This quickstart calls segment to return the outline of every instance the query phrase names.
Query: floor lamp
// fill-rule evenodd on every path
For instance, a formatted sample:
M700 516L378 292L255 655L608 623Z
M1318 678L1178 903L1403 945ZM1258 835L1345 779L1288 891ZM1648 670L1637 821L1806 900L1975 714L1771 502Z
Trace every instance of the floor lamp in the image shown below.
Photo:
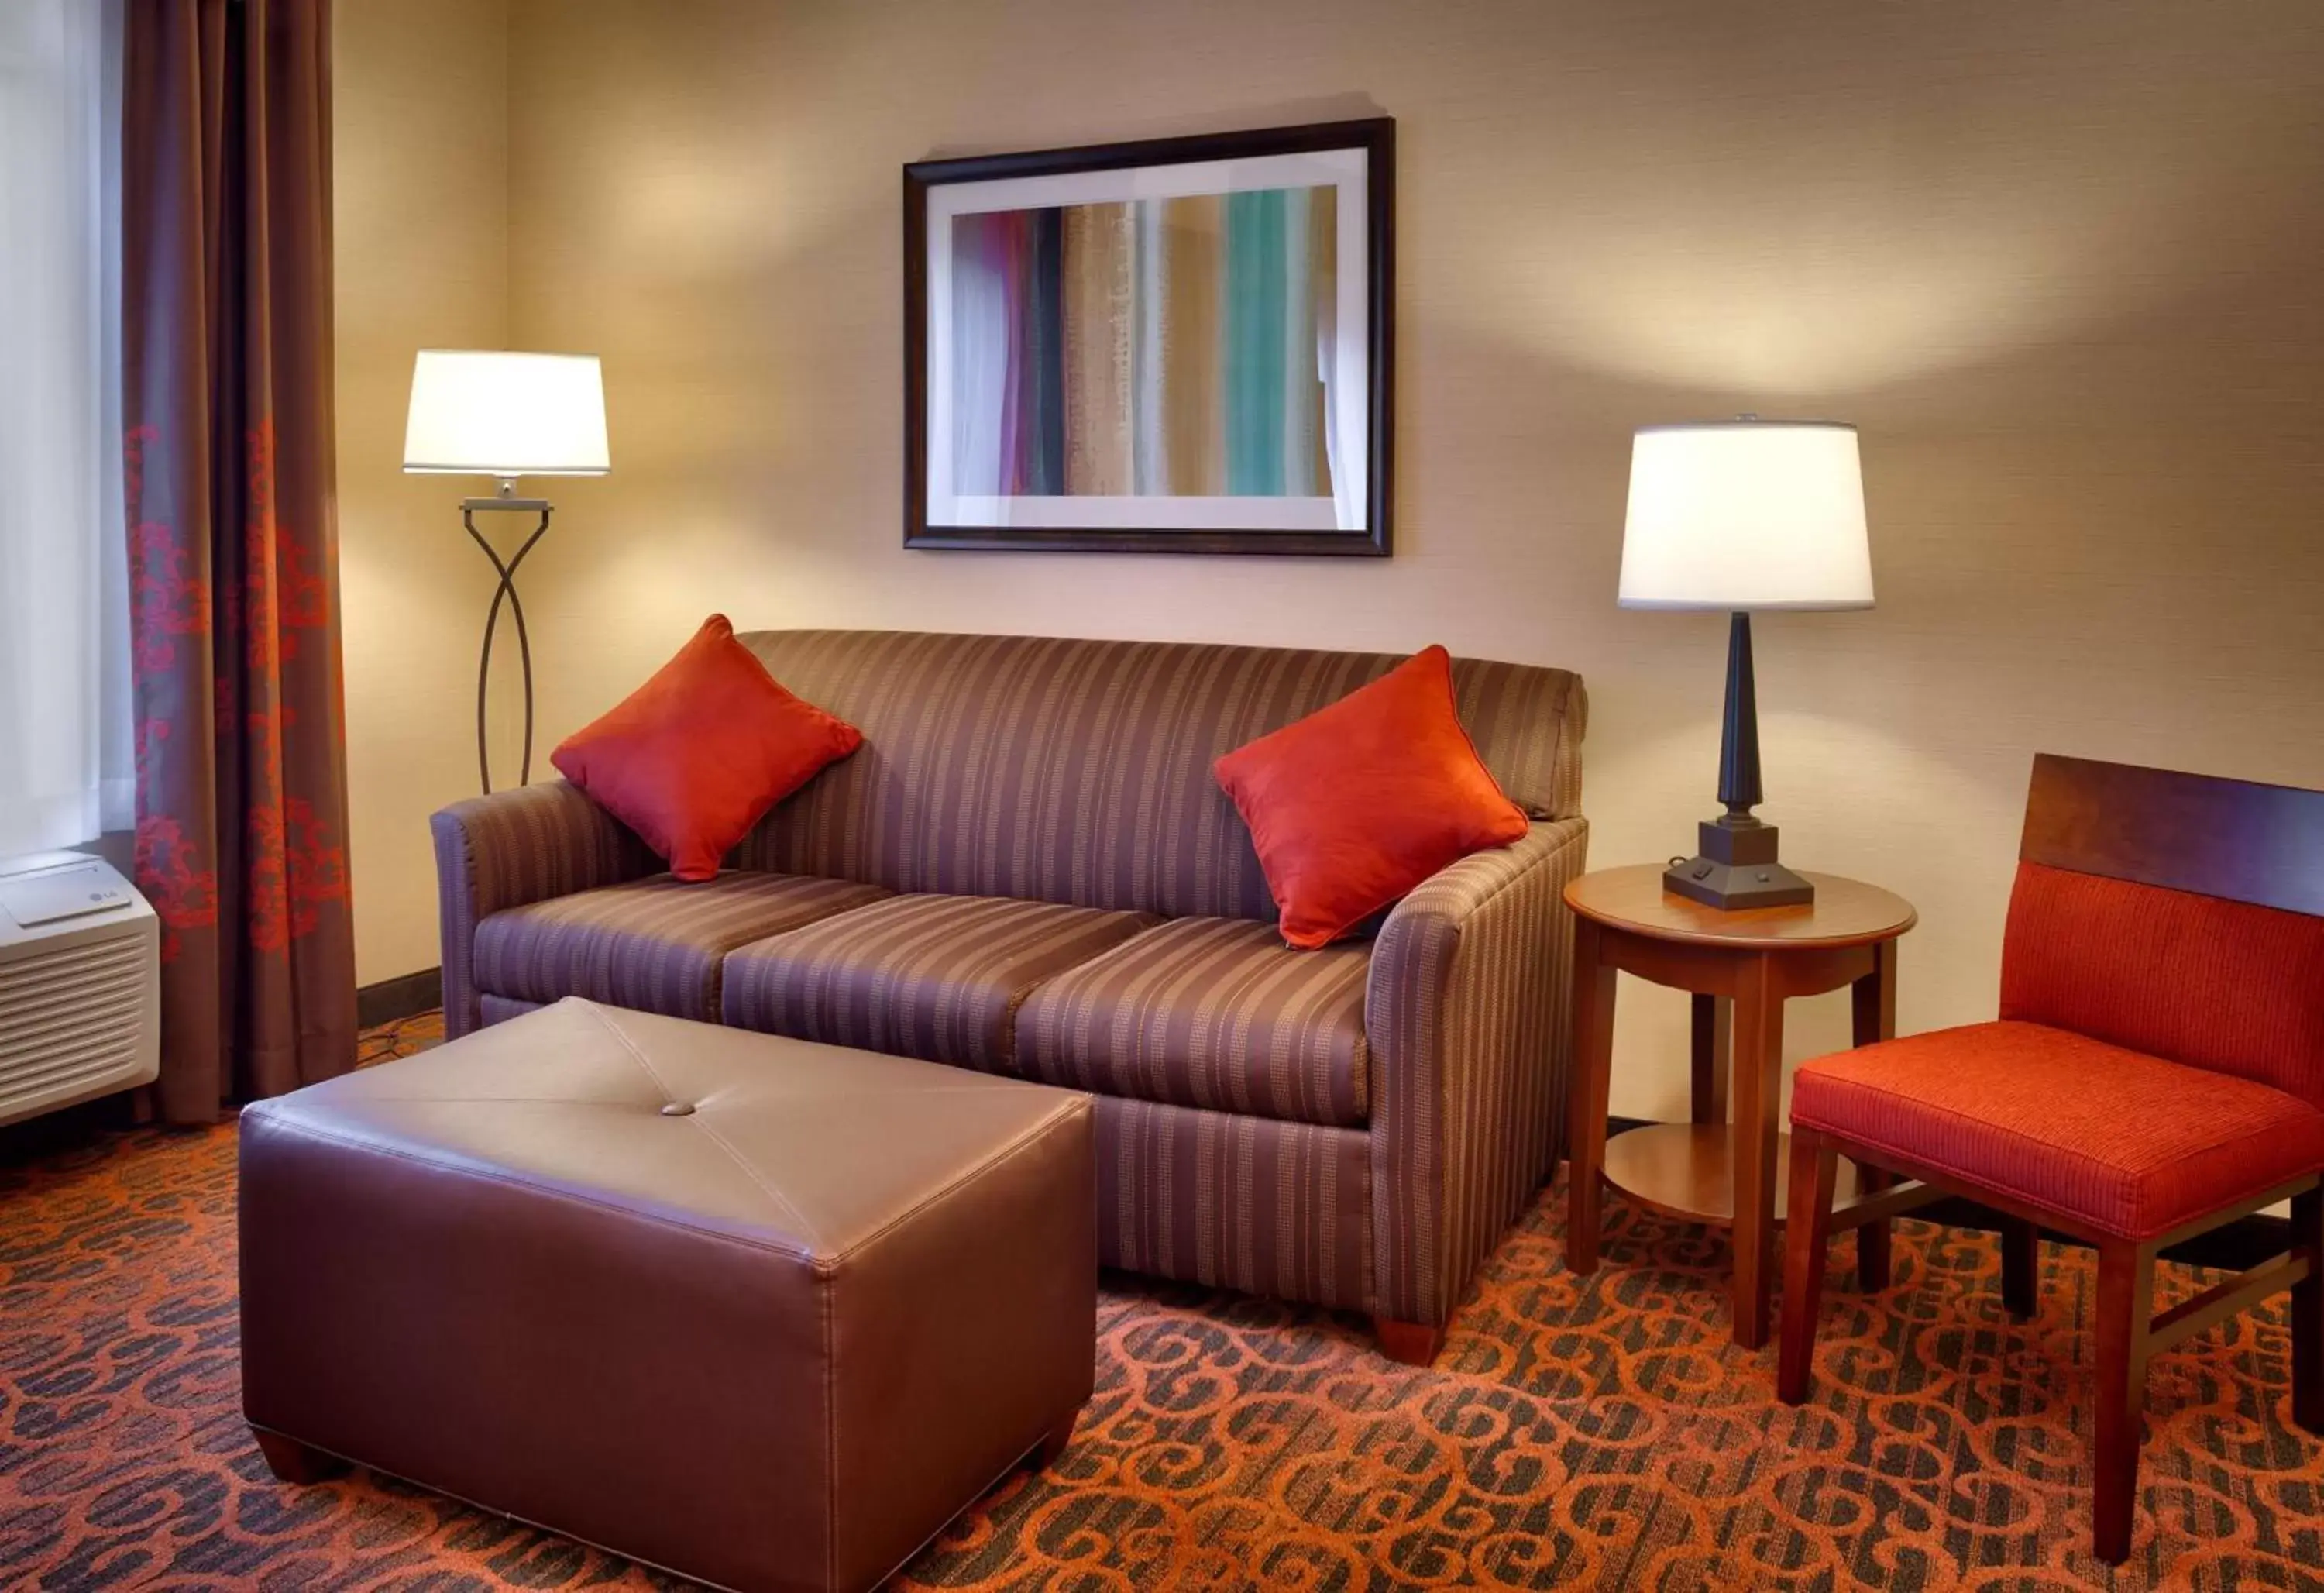
M498 578L484 631L478 674L476 730L480 778L484 793L493 792L487 735L487 702L493 639L504 602L516 627L523 680L524 736L519 783L529 783L533 735L533 690L529 634L515 582L516 570L549 529L553 505L545 498L518 496L515 478L530 475L603 476L610 468L600 362L595 356L488 351L422 350L416 356L402 465L405 472L475 474L497 478L495 495L465 498L460 506L466 531L493 565ZM477 526L477 514L533 514L538 521L511 558L504 559Z

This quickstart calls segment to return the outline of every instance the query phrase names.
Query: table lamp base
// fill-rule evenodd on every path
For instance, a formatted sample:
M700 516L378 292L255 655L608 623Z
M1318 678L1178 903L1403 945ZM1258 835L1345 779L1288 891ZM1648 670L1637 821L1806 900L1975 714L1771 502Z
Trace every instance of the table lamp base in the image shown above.
M1699 825L1699 855L1673 864L1664 875L1665 889L1723 911L1811 903L1815 896L1812 884L1777 862L1778 829L1746 814L1731 814Z

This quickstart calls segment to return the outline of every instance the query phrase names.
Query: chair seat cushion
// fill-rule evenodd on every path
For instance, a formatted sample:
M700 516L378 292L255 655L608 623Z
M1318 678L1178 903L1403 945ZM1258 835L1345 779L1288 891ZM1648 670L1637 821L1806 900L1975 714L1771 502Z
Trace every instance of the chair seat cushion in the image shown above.
M1156 923L1154 915L1001 898L903 894L740 948L728 957L722 1001L724 1023L769 1033L993 1071L1010 1055L1017 1010L1035 987Z
M733 948L885 897L881 887L813 876L732 871L703 883L680 882L669 874L567 895L493 914L479 924L475 940L475 978L482 993L521 1002L549 1003L571 996L614 1005L701 1021L717 1021L723 959Z
M2110 1045L2062 1030L2019 1021L1969 1025L1876 1044L1805 1062L1795 1075L1793 1124L1825 1131L1959 1180L2108 1236L2145 1240L2324 1167L2324 1113L2267 1086Z
M1044 984L1028 997L1016 1024L1015 1068L1024 1077L1113 1096L1329 1126L1360 1126L1367 1120L1369 1058L1363 1014L1370 943L1338 945L1310 952L1287 949L1272 925L1243 920L1190 918L1166 922Z

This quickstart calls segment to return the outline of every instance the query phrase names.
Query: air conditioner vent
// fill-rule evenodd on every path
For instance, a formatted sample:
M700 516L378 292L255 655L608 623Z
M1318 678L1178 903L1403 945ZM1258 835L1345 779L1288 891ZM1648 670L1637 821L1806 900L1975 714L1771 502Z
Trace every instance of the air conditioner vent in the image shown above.
M0 898L0 1124L152 1080L158 1067L158 923L145 902L109 866L79 854L54 854L0 864L0 883L10 887ZM100 891L111 905L59 915L51 904L17 913L28 903L96 901Z

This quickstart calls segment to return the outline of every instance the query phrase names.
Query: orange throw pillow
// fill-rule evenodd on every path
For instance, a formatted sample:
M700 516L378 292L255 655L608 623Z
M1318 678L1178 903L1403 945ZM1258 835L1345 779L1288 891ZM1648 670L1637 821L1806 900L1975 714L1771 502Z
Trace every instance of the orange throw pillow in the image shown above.
M559 744L551 756L557 769L647 842L683 881L705 881L716 875L722 859L772 807L829 764L855 751L863 740L859 730L785 690L734 634L727 617L715 614L668 664L611 711Z
M1526 835L1529 823L1481 763L1457 715L1448 653L1433 645L1347 697L1221 757L1213 772L1250 828L1288 945L1314 949L1338 939L1451 863L1478 849L1509 843Z

